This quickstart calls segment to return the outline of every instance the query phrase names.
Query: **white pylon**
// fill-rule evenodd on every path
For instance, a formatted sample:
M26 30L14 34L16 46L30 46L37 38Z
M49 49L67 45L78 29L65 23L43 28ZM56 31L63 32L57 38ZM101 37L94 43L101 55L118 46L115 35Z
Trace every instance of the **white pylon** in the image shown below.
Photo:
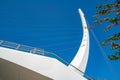
M81 9L78 9L81 19L82 23L83 31L83 36L81 44L77 53L73 60L72 61L70 66L69 64L69 67L75 70L76 72L77 70L76 69L71 67L72 64L74 66L84 73L85 72L88 60L89 52L89 33L87 28L87 24L83 13Z

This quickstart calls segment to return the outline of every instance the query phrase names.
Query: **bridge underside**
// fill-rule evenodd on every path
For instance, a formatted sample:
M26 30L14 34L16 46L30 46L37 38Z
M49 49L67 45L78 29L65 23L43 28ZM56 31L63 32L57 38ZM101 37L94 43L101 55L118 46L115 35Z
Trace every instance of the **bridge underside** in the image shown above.
M13 63L6 60L4 60L0 58L0 80L53 80L43 75L37 73L26 68L25 68Z

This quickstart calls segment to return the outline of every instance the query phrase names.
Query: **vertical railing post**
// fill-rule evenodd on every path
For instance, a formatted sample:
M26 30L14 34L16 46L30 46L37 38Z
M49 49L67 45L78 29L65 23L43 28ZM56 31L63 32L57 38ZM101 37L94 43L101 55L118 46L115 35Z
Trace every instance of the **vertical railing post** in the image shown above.
M0 45L5 41L1 40L0 40Z
M44 50L40 50L40 51L44 57L45 51Z
M16 48L16 50L19 50L20 44L18 44Z
M35 48L34 48L31 53L35 54L35 53L37 49Z

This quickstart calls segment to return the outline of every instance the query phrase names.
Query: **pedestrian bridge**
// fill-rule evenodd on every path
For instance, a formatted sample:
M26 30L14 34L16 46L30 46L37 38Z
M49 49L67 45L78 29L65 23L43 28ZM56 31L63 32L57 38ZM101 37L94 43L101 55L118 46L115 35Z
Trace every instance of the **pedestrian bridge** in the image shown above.
M85 74L86 67L88 59L89 53L89 35L85 18L84 19L84 15L81 10L82 9L78 9L81 18L83 30L83 36L81 44L78 51L75 56L71 63L68 63L67 61L56 54L52 52L45 51L44 49L37 48L28 46L15 43L6 41L0 40L0 61L2 62L0 62L2 66L0 66L1 73L0 74L0 79L3 80L41 80L39 79L46 80L75 80L93 80L92 78ZM38 75L39 75L40 74L39 78L34 77ZM27 75L22 75L25 74ZM25 71L27 72L24 72ZM6 74L7 73L9 74ZM28 74L29 73L31 74ZM15 75L17 76L14 76Z

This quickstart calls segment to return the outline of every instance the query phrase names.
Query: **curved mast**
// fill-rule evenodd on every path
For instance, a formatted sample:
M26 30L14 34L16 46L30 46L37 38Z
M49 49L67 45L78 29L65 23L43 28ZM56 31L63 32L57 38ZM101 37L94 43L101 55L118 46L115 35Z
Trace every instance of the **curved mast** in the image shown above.
M81 44L77 53L73 60L72 59L71 65L75 66L77 68L83 72L84 73L86 68L89 54L89 33L87 28L87 24L83 13L81 9L78 9L81 19L82 23L83 31L83 36ZM70 68L70 65L69 66Z

